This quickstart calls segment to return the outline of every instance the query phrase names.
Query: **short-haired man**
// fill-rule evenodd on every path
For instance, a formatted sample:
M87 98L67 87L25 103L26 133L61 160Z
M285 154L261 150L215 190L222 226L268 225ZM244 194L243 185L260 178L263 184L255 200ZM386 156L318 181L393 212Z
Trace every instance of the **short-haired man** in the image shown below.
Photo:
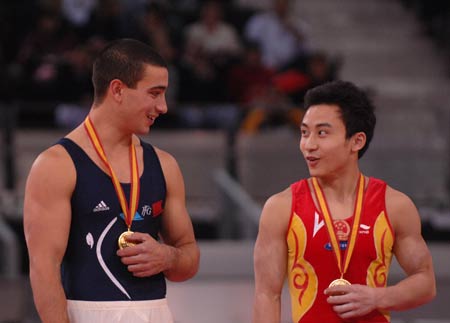
M430 301L435 296L436 288L431 256L426 244L421 235L421 225L418 211L409 197L387 185L382 180L362 175L358 161L367 149L372 138L376 121L373 105L363 91L350 82L333 81L309 90L305 97L306 112L300 126L301 132L300 149L306 161L311 177L298 181L285 190L268 198L262 212L258 236L254 252L255 284L254 323L280 323L280 297L286 273L290 292L293 322L308 323L324 322L328 323L353 322L375 323L390 322L389 311L410 309ZM393 254L408 276L393 286L387 286L388 273Z
M138 136L147 133L159 115L167 112L165 95L168 84L168 69L163 59L147 45L131 39L122 39L110 43L100 54L93 66L94 103L85 121L56 144L45 151L34 162L27 181L24 206L24 226L30 261L30 277L35 303L42 322L72 322L88 323L115 322L174 322L166 301L166 278L173 281L182 281L194 276L198 269L199 253L190 219L186 209L183 178L176 161L170 154L140 140Z

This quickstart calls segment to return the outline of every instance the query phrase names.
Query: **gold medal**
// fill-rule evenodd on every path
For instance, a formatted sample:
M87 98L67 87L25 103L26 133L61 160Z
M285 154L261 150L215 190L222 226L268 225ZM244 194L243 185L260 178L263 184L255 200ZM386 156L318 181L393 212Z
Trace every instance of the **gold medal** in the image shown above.
M345 279L341 278L333 280L331 283L330 283L328 288L332 287L337 286L351 285L351 283ZM330 294L332 296L343 295L346 293L340 292L335 292Z
M136 244L132 242L130 242L126 239L129 235L133 234L133 232L128 230L128 231L123 232L119 237L118 239L118 243L119 249L122 249L128 247L133 246Z
M345 279L341 278L337 279L336 279L332 281L329 285L329 287L344 285L351 285L351 283Z

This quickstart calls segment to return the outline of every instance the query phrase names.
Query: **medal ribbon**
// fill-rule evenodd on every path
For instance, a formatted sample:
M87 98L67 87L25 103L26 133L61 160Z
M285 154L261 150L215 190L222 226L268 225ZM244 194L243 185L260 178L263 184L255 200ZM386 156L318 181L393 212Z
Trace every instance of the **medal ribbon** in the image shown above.
M122 187L107 158L99 137L95 129L93 124L88 116L85 120L84 125L91 142L100 158L108 170L122 209L128 230L130 230L134 215L137 210L140 190L138 165L136 151L134 146L131 141L129 151L130 161L131 183L131 187L129 199L130 202L129 207Z
M344 257L342 257L334 228L327 204L324 197L323 193L317 180L314 176L312 182L319 205L321 209L330 238L332 247L336 257L339 270L342 278L347 270L355 246L357 234L361 216L363 197L364 193L365 181L365 177L361 174L358 182L356 202L354 213L354 220L348 243L348 247L345 253Z

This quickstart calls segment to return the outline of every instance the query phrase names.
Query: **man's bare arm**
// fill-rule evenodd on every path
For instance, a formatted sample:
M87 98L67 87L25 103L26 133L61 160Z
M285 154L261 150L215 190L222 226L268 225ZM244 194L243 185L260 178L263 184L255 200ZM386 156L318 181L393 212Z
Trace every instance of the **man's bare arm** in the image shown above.
M66 249L69 232L71 215L70 197L75 181L75 171L70 159L60 146L55 146L40 155L34 163L31 170L27 181L24 204L24 228L30 263L30 279L36 307L42 321L46 323L61 323L68 322L66 299L61 282L60 266Z
M421 224L420 217L416 208L411 200L404 194L388 187L386 204L388 215L391 214L390 218L395 232L395 236L394 253L400 265L408 276L406 278L395 285L387 288L384 296L380 298L379 308L390 310L403 310L413 308L428 302L433 299L436 293L435 279L431 255L427 246L421 234Z
M179 167L175 159L170 155L161 151L159 154L166 180L167 192L166 206L164 211L162 234L165 243L171 247L169 250L170 262L169 268L164 271L165 276L172 281L182 281L191 278L197 273L199 264L199 250L195 238L191 220L186 209L185 196L185 189L183 177Z
M254 252L255 292L253 314L253 323L276 323L280 322L281 316L281 294L286 274L287 262L287 250L286 233L289 220L291 200L290 197L290 189L269 198L264 207L261 216L258 236L256 242Z

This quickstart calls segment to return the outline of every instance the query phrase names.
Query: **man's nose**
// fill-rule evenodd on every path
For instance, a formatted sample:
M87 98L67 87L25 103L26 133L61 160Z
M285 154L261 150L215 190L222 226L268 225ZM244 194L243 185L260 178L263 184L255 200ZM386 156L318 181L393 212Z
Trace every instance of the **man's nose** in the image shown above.
M157 101L156 107L157 111L161 114L163 114L167 113L168 109L167 103L165 97L158 102Z
M309 150L313 150L317 149L317 141L315 137L316 136L311 135L307 137L309 138L303 138L305 139L304 144L305 149Z

